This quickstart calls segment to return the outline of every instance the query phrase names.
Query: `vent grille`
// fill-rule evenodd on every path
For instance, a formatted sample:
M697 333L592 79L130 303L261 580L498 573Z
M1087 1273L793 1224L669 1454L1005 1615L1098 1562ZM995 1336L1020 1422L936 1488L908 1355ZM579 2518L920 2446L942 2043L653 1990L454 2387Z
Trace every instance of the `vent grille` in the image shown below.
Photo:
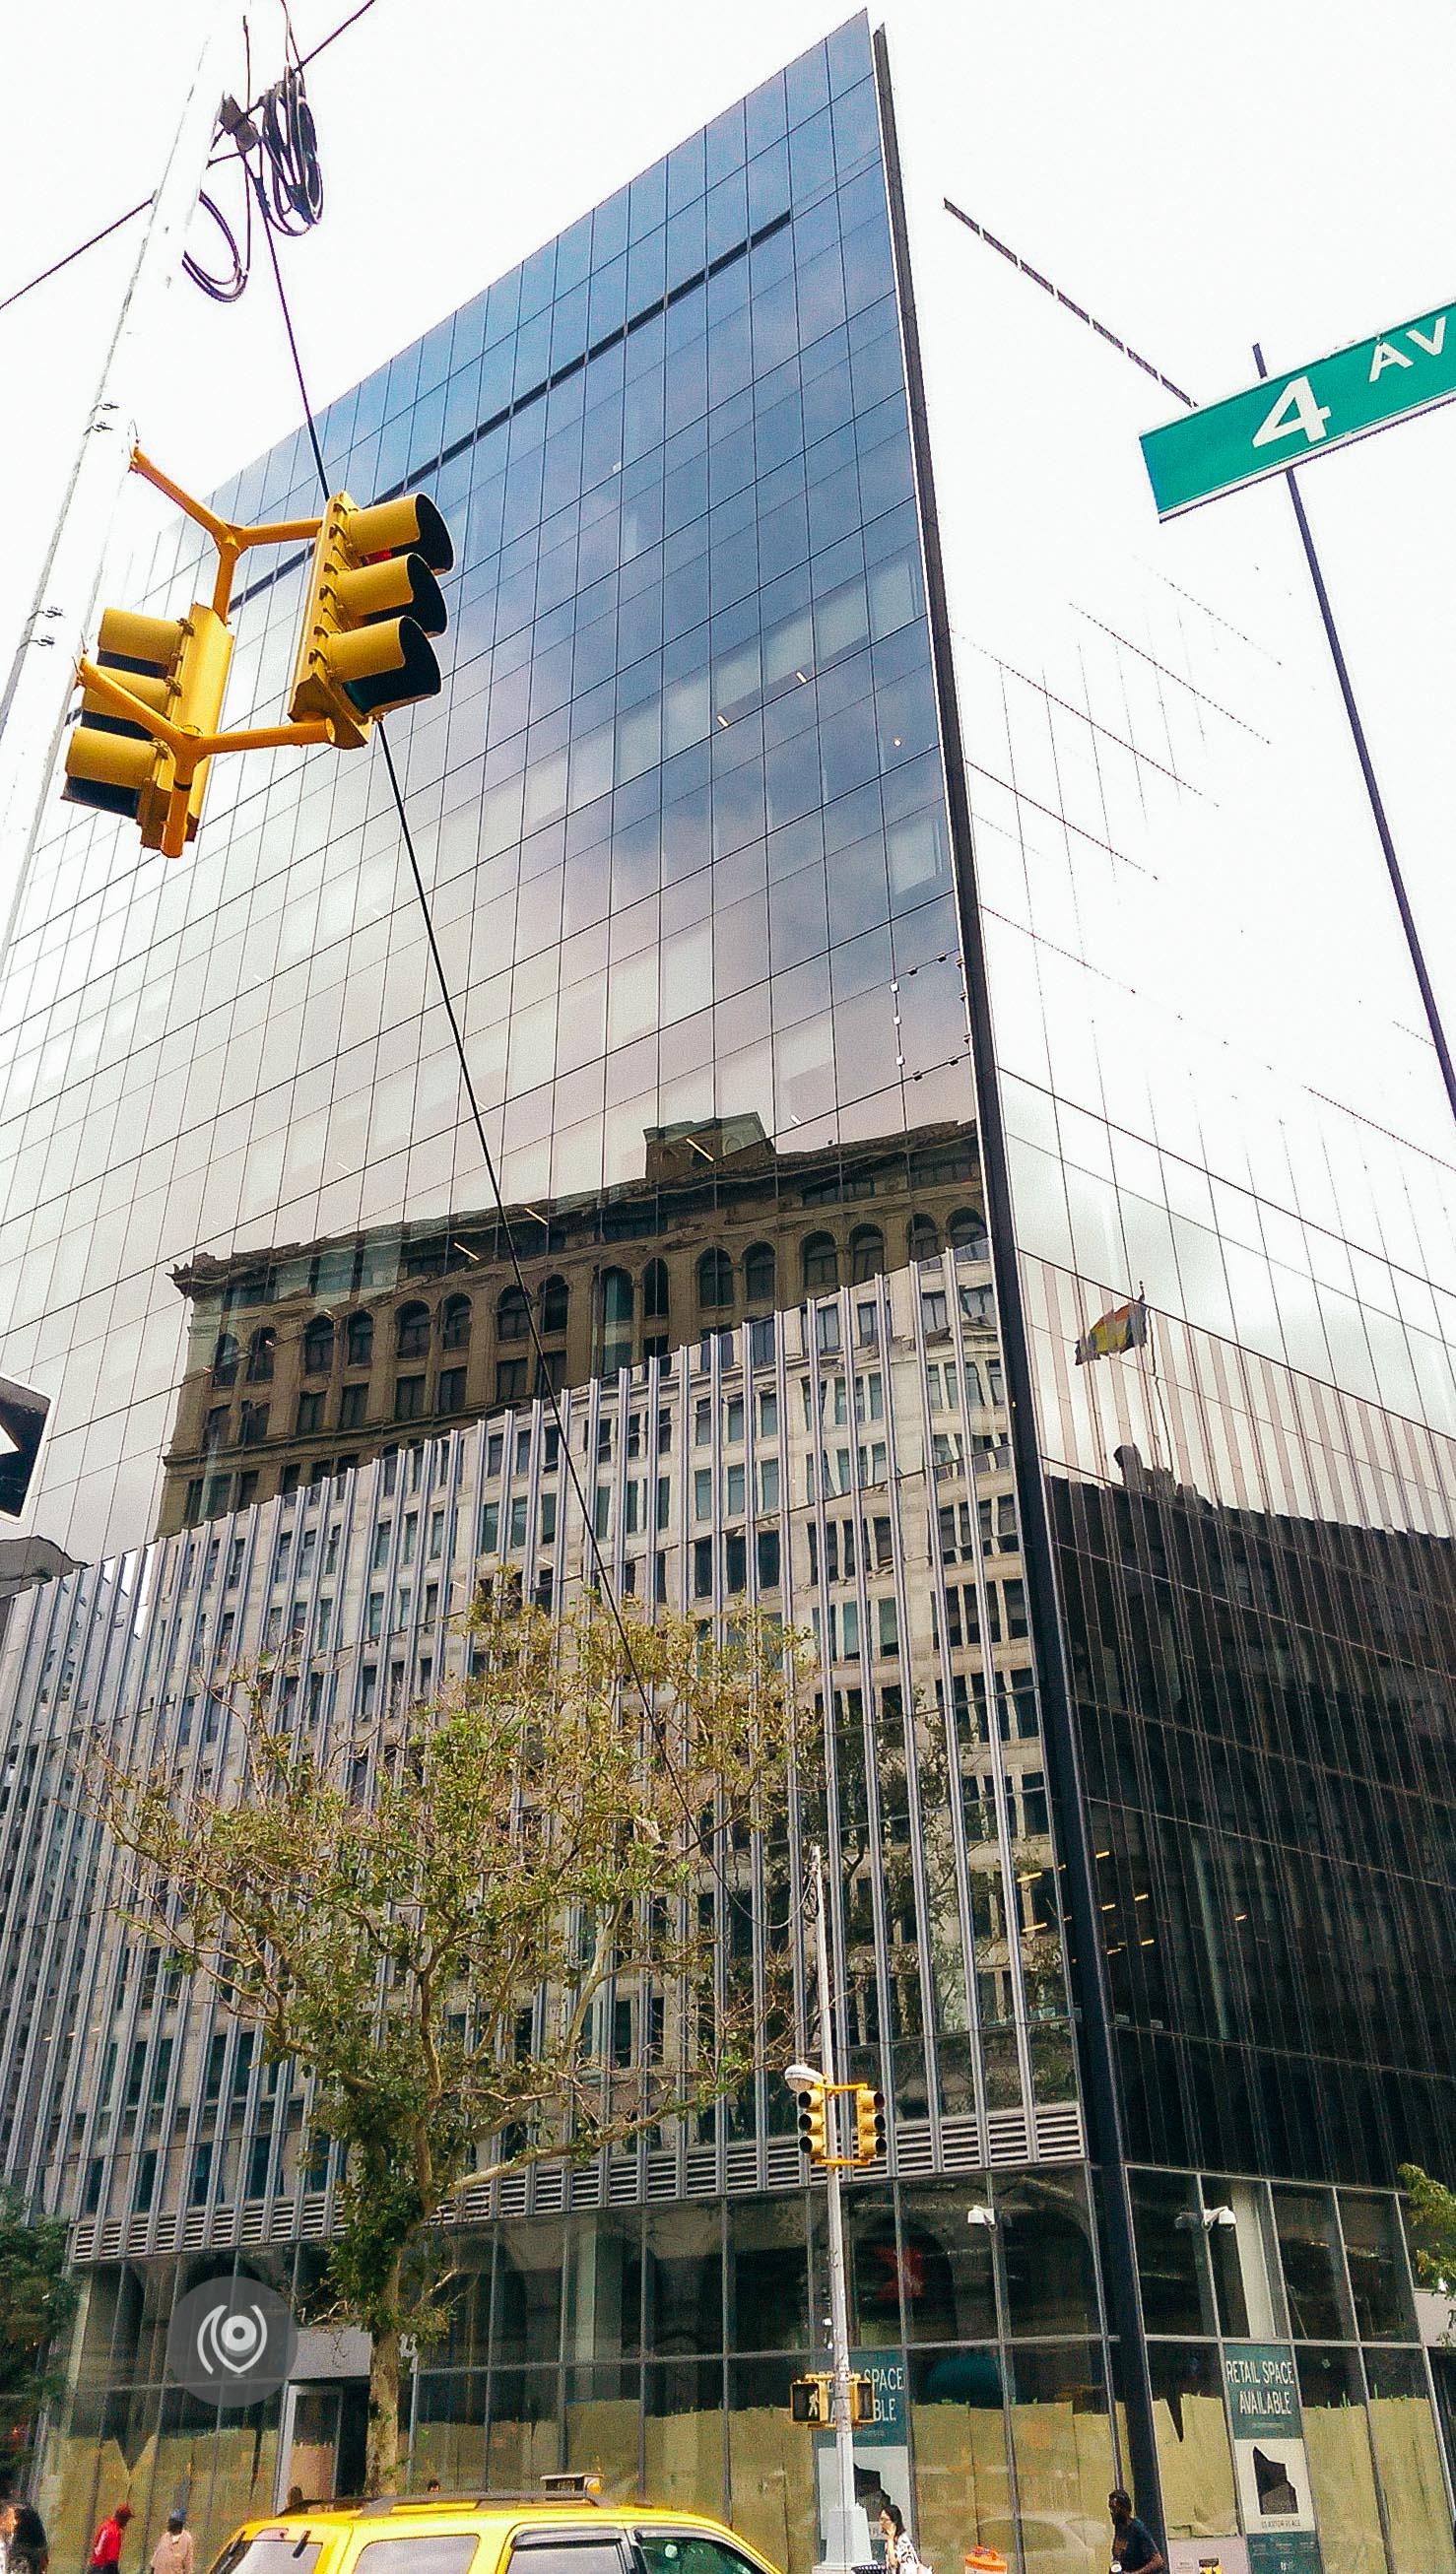
M682 2149L615 2153L604 2161L576 2168L544 2163L494 2181L469 2183L448 2211L448 2221L469 2226L500 2218L563 2213L569 2208L653 2204L798 2187L806 2177L795 2137L734 2138L722 2153L716 2144L691 2144ZM297 2202L287 2197L149 2216L76 2222L71 2257L77 2265L110 2261L122 2254L322 2238L332 2229L329 2194L312 2191ZM989 2112L984 2139L975 2115L959 2114L941 2119L938 2144L928 2121L898 2121L893 2138L893 2166L905 2178L1081 2160L1085 2145L1080 2108L1074 2101L1036 2109L1034 2152L1025 2114L1017 2108ZM883 2161L865 2169L865 2179L883 2181L888 2168Z

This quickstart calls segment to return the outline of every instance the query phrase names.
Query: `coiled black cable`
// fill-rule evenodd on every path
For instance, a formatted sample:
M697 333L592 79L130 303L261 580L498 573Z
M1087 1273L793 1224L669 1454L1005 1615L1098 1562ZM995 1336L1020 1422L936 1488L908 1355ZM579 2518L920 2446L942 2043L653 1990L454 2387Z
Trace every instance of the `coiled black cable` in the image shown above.
M234 304L244 292L251 272L254 199L269 230L294 240L319 223L324 207L324 190L315 123L307 97L303 67L296 55L281 79L265 92L252 110L242 111L231 98L223 102L218 131L231 145L244 171L245 220L241 245L229 219L210 195L202 192L198 201L221 233L232 260L231 274L215 277L189 250L182 261L187 275L215 302Z

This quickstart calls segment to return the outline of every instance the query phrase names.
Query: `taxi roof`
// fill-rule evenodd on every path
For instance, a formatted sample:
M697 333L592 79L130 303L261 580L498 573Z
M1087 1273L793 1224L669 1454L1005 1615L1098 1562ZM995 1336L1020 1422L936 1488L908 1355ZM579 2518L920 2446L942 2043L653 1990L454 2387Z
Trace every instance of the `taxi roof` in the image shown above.
M538 2520L555 2526L627 2521L699 2530L728 2538L762 2565L766 2561L725 2521L694 2511L579 2493L543 2494L534 2493L470 2493L387 2496L353 2502L310 2503L250 2519L239 2527L238 2538L249 2538L267 2531L304 2522L323 2529L351 2527L375 2520L443 2519L509 2529Z

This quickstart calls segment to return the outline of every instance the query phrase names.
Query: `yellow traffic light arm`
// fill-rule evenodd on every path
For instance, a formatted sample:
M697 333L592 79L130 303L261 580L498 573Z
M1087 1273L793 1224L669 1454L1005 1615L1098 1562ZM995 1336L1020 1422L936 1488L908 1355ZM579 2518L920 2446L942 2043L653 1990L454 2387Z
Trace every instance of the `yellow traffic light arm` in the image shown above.
M132 453L132 470L153 485L208 534L219 551L219 566L212 605L216 614L225 619L231 600L232 583L239 555L252 547L315 541L323 523L317 518L241 527L225 521L175 483L138 447ZM329 735L294 733L286 738L329 739ZM240 739L230 746L248 747Z
M323 718L285 724L203 734L187 730L170 721L117 680L113 672L83 658L78 667L83 685L111 708L165 744L176 760L178 785L189 784L198 764L220 752L279 746L330 742L333 738L331 724Z

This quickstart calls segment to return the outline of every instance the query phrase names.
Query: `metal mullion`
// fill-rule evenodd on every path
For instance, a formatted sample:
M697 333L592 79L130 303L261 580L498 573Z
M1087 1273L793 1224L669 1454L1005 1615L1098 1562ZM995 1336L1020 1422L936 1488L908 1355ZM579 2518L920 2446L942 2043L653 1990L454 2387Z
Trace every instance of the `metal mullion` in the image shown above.
M915 1691L911 1659L909 1593L905 1576L895 1392L890 1349L890 1301L888 1280L882 1272L872 1283L876 1316L876 1360L882 1376L886 1441L888 1515L898 1642L896 1656L901 1701L900 1728L905 1757L910 1863L917 1923L917 1962L923 2020L920 2045L927 2075L927 2102L934 2168L942 2166L941 2092L936 2001L929 1955L932 1917L926 1868L915 1722ZM923 1449L927 1514L933 1486L929 1445ZM923 1366L917 1372L923 1413L925 1389ZM961 1886L956 1884L957 1921L961 1911ZM964 1927L962 1923L962 1979L964 1983ZM863 1551L864 1531L861 1517L860 1542Z
M1014 2033L1029 2143L1035 2146L1035 2112L1021 1943L1022 1929L1009 1823L1009 1788L1000 1730L1001 1676L996 1665L989 1608L990 1583L983 1548L966 1385L966 1351L952 1251L939 1255L959 1379L959 1404L964 1438L972 1573L976 1592L989 1745L993 1785ZM998 1322L994 1329L1004 1391L1005 1369ZM1017 1492L1013 1466L1010 1471L1012 1493ZM1029 1659L1035 1679L1034 1653ZM1041 1741L1038 1694L1038 1737Z
M779 1488L780 1573L785 1627L792 1632L796 1622L790 1465L788 1383L783 1310L775 1306L773 1317L773 1378L777 1415L777 1448ZM788 1873L791 1935L788 1941L792 1975L794 2024L799 2043L806 2045L806 1983L802 1936L803 1893L801 1792L796 1750L791 1754L786 1784Z

